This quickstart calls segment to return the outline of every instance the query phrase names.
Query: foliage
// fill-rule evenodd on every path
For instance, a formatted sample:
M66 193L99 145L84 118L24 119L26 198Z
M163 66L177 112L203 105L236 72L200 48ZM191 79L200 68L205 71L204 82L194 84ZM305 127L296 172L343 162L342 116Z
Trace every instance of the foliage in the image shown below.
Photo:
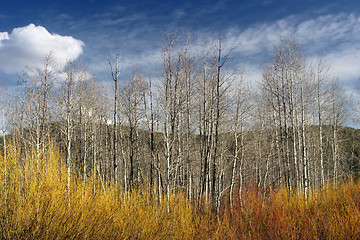
M236 208L231 211L230 209L225 213L223 218L219 227L223 236L227 235L226 239L359 239L360 235L360 183L348 182L350 183L340 183L336 185L329 185L322 189L314 189L309 196L305 196L301 189L290 194L287 190L283 189L265 194L260 194L256 189L252 189L244 195L242 202L237 201Z
M119 186L114 186L97 177L88 179L85 183L80 176L71 179L70 195L68 189L67 170L56 148L52 147L40 154L33 150L21 151L19 146L11 145L7 147L6 155L0 155L0 193L1 197L0 224L0 238L5 239L360 239L360 183L350 182L327 186L322 189L315 189L306 197L301 189L290 193L283 189L265 192L249 187L243 191L241 199L236 195L232 210L224 200L219 216L208 207L207 203L191 203L183 193L172 191L169 198L165 195L157 196L155 190L149 185L130 192L119 191Z
M1 208L0 217L1 221L0 238L5 239L114 239L164 239L168 238L189 239L196 237L196 222L200 222L198 217L194 214L193 208L182 194L171 194L168 201L161 201L153 196L149 188L144 188L144 191L118 192L118 186L103 186L100 179L91 179L85 183L80 179L72 181L70 195L68 195L67 187L66 168L55 151L48 150L40 160L36 159L37 153L33 150L27 154L28 158L24 159L17 146L9 146L7 152L7 160L1 155ZM166 199L163 195L162 199Z

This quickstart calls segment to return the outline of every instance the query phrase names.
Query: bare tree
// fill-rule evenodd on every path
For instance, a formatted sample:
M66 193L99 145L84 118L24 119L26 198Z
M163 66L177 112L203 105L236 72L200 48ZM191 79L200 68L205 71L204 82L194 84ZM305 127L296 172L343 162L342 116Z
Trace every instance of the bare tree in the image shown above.
M339 125L343 122L347 115L348 106L347 103L346 95L344 94L344 90L339 83L339 78L333 78L330 84L330 99L329 103L330 111L330 122L332 126L332 150L333 172L333 181L335 184L338 180L339 176L340 163L339 148L338 129Z
M320 58L317 63L316 69L315 82L316 91L317 109L318 120L319 136L319 148L320 170L320 186L324 186L325 182L325 174L324 157L323 134L323 114L324 110L325 110L323 106L325 101L324 97L326 93L327 83L329 75L329 66L325 65L324 61Z
M273 63L264 69L262 87L264 96L268 99L268 102L274 111L274 117L276 131L279 135L277 138L277 151L282 160L280 167L281 171L280 178L284 174L285 183L290 191L293 186L299 186L303 178L303 184L307 185L307 168L305 134L305 104L304 95L306 80L305 74L306 63L295 41L291 40L281 40L274 50ZM301 123L301 128L299 128L299 120ZM300 174L302 168L303 174Z
M1 130L3 141L3 148L4 174L4 187L3 198L5 202L5 206L7 206L7 195L8 184L7 180L8 176L7 155L7 147L6 134L8 130L8 113L10 109L9 108L7 100L8 98L6 95L7 91L5 87L0 88L0 96L1 100L0 104L1 110L2 119L1 126Z
M249 91L244 85L243 78L241 74L240 79L242 80L238 84L236 96L235 101L235 115L233 115L233 120L232 129L234 136L234 145L233 164L231 173L230 188L229 198L230 204L231 209L233 209L233 196L236 174L237 168L239 168L238 173L239 171L239 197L241 202L241 196L242 174L242 169L244 158L244 128L246 116L250 109L249 95Z
M25 137L32 147L34 145L37 152L37 160L38 158L37 166L39 166L41 156L44 156L46 146L46 142L49 136L49 129L53 114L51 113L52 97L51 91L54 83L57 77L57 70L54 66L55 64L49 53L46 57L42 67L34 68L28 67L26 71L23 74L22 83L24 90L24 101L23 103L25 108L24 113L24 118L28 132L25 135L23 132L23 137Z
M140 121L144 116L144 106L143 106L145 94L147 90L147 85L143 78L143 76L135 71L134 71L128 83L120 90L121 94L120 102L122 107L123 114L127 119L127 124L129 125L128 142L128 146L129 170L129 174L128 185L130 189L133 187L135 178L135 167L136 169L137 179L140 179L139 155L138 151L140 147L139 142L139 127Z
M117 105L118 101L117 96L118 98L118 85L120 74L121 74L120 69L120 57L117 53L114 61L116 62L112 63L109 58L108 61L110 68L112 76L112 78L114 82L114 106L113 123L114 127L113 132L113 169L112 171L114 183L116 184L118 179L117 175L118 171L117 152L117 131L118 113L118 109Z

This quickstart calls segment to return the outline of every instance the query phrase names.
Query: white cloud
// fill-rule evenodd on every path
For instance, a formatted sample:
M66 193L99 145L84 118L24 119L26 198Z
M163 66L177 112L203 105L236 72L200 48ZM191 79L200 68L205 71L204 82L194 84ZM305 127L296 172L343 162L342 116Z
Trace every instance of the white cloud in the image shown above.
M181 19L182 17L186 16L186 14L184 10L180 9L177 9L173 11L172 14L173 18L175 18L177 20Z
M235 27L227 31L223 44L225 55L230 48L232 51L230 56L232 61L227 67L232 68L237 68L243 66L245 82L255 87L262 78L262 65L270 60L273 48L281 38L294 38L300 46L304 55L308 58L309 62L322 56L327 63L331 65L331 71L334 76L339 76L342 81L346 84L352 83L360 78L360 48L359 44L360 40L360 15L351 14L334 14L326 15L310 18L294 15L289 16L270 23L264 23L254 24L246 28L242 29ZM217 44L216 35L205 32L199 31L194 34L194 41L191 46L191 51L194 56L201 57L204 51L203 45L209 35L210 40L206 46L211 47ZM153 64L157 58L161 61L161 53L156 50L158 54L145 54L140 57L142 63ZM134 63L139 59L135 57Z
M262 70L260 66L259 65L251 64L245 64L244 67L244 75L245 81L248 85L253 86L257 86L259 82L259 81L262 77Z
M360 76L359 64L360 60L360 48L358 44L360 40L360 16L353 14L339 14L335 15L325 15L310 19L303 19L298 16L290 16L272 23L263 23L254 25L242 30L234 29L228 32L225 45L229 48L233 48L233 54L238 54L242 57L238 59L245 61L243 64L252 66L248 75L252 78L261 77L261 73L256 72L261 70L260 64L268 61L268 57L271 53L273 46L277 44L280 38L292 37L300 44L304 55L311 59L315 58L319 55L323 56L331 66L333 74L339 75L340 79L348 81L352 81L356 79ZM260 67L254 67L257 63Z
M0 49L2 45L2 41L4 40L8 40L9 38L8 33L6 32L0 32Z
M353 14L340 14L338 15L327 15L305 20L295 16L290 16L272 23L265 23L254 25L242 31L235 29L229 33L228 44L235 46L235 51L246 55L257 54L265 50L271 51L272 47L281 38L291 37L297 40L303 47L309 51L320 51L324 49L331 51L334 49L329 49L329 46L336 47L340 47L343 42L350 42L354 43L360 40L360 17L356 16Z
M339 74L339 77L343 79L350 79L357 80L360 76L360 69L359 65L360 61L360 49L358 48L359 49L353 48L355 49L346 49L343 51L338 51L330 54L326 56L327 61L331 64L332 72Z
M8 33L6 32L0 32L0 41L4 40L8 40L9 38Z
M15 73L20 71L27 66L32 67L37 67L43 64L46 56L51 52L53 60L58 67L63 68L67 61L77 59L82 52L83 42L70 36L61 36L57 34L51 34L43 26L36 26L33 24L24 27L16 28L9 34L6 32L0 32L0 70L1 70L7 73Z

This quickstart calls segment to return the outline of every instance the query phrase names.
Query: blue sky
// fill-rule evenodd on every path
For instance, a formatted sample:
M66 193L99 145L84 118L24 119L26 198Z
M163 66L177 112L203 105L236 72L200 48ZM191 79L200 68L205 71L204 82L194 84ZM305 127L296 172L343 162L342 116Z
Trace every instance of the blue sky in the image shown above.
M321 54L332 67L333 74L338 75L348 90L354 89L360 75L360 1L356 0L254 0L234 1L230 0L210 1L105 1L98 0L80 1L75 0L31 1L2 0L0 10L0 82L11 87L16 83L18 75L24 67L40 64L48 51L55 51L54 57L61 67L69 59L81 59L100 80L109 81L111 77L107 60L113 51L126 58L126 67L131 68L135 66L145 72L155 70L161 63L161 49L165 34L176 30L181 33L191 29L194 36L194 49L203 36L216 36L220 30L226 36L226 44L233 47L233 67L243 66L245 70L245 76L249 82L260 80L262 64L269 61L273 45L282 37L294 37L302 47L304 53L310 61Z

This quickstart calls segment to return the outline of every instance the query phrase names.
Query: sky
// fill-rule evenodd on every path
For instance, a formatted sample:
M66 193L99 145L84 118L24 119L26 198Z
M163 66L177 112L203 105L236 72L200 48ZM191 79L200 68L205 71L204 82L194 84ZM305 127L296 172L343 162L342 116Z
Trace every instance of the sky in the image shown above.
M124 68L130 69L135 67L144 72L154 72L154 68L161 71L161 52L166 34L172 32L185 33L191 29L195 48L204 36L215 37L220 31L225 37L227 45L232 47L232 64L234 68L241 66L245 71L245 77L249 83L255 83L261 79L262 66L270 61L273 47L282 38L294 38L301 47L304 54L311 62L321 55L330 65L333 73L338 76L349 94L356 93L360 75L360 0L234 0L158 1L75 0L29 1L1 0L0 15L0 84L15 88L19 74L27 67L35 67L43 63L46 55L51 51L53 57L60 68L69 60L78 60L87 65L89 70L96 75L99 80L106 82L112 82L107 58L115 53L121 55L125 62Z

